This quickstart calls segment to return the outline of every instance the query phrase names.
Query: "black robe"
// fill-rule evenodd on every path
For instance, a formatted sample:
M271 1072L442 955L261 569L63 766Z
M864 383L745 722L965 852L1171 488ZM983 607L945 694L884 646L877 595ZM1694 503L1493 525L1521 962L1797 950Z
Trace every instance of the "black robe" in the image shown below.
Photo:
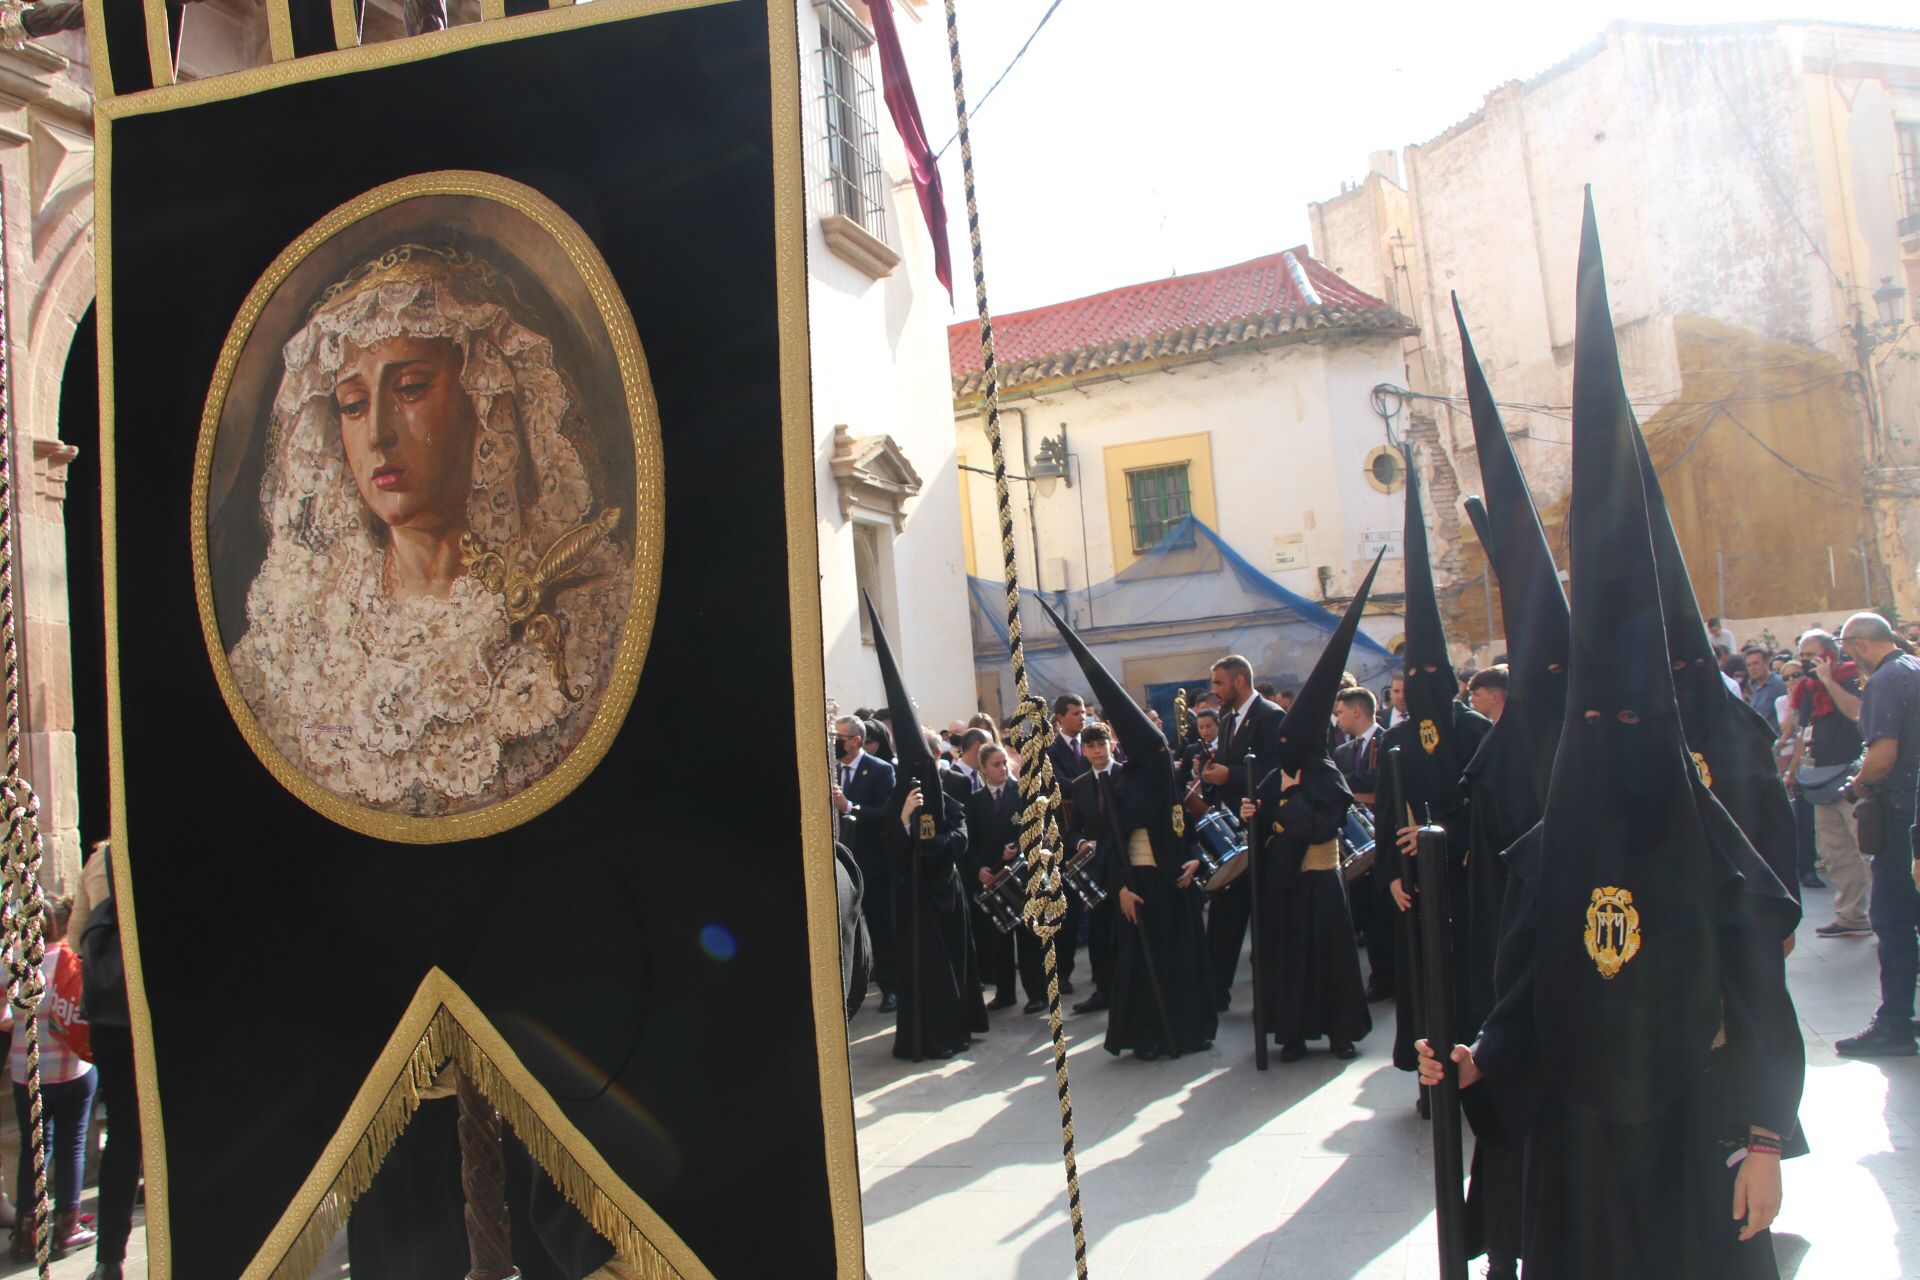
M1736 1171L1726 1163L1753 1124L1793 1137L1804 1074L1804 1051L1792 1002L1787 994L1778 918L1737 876L1724 874L1714 892L1723 1027L1705 1067L1675 1103L1645 1123L1608 1122L1551 1095L1541 1078L1534 1022L1536 894L1542 848L1538 826L1507 853L1512 882L1498 961L1500 996L1473 1050L1485 1079L1460 1095L1477 1131L1495 1126L1528 1143L1523 1200L1525 1276L1550 1280L1641 1280L1655 1275L1696 1280L1778 1280L1770 1231L1742 1244L1731 1208Z
M1467 875L1471 814L1460 776L1447 777L1421 745L1417 720L1410 717L1387 731L1382 743L1381 785L1374 807L1376 839L1373 874L1382 888L1402 875L1403 863L1395 832L1407 823L1406 813L1389 813L1388 750L1401 748L1406 789L1405 802L1419 823L1430 819L1447 830L1449 893L1453 910L1449 935L1452 940L1456 1027L1478 1026L1469 1020L1472 929ZM1413 911L1402 913L1403 944L1394 948L1396 1029L1392 1052L1394 1065L1405 1072L1418 1068L1413 1042L1425 1034L1425 1028L1416 1025L1415 1002L1423 997L1412 975L1419 933L1417 900ZM1452 719L1443 753L1463 762L1470 761L1493 726L1489 720L1456 701L1448 703Z
M906 778L896 786L891 818L883 826L885 847L894 869L894 903L899 958L897 1027L893 1053L896 1058L913 1059L916 1015L925 1057L947 1058L969 1047L973 1035L986 1032L989 1026L979 978L968 913L971 908L957 868L968 844L963 807L944 791L926 800L944 804L943 828L927 841L916 838L922 809L914 815L915 834L897 819L913 780ZM914 859L919 865L919 897L916 903L912 886ZM918 984L915 980L914 929L918 914Z
M1333 1043L1354 1043L1372 1030L1343 871L1339 869L1304 871L1300 865L1309 847L1338 839L1353 798L1344 778L1328 758L1302 768L1299 783L1283 791L1280 769L1269 773L1255 788L1258 810L1254 819L1261 850L1261 963L1262 1026L1279 1044L1299 1044L1325 1036Z
M1468 1020L1459 1024L1461 1037L1471 1042L1496 1002L1495 966L1509 881L1506 852L1539 822L1544 805L1529 746L1515 731L1524 725L1509 711L1487 734L1464 775L1470 806L1467 888ZM1474 1125L1475 1138L1466 1206L1469 1257L1484 1254L1502 1261L1520 1258L1524 1231L1521 1216L1524 1146L1496 1124Z
M1202 916L1202 892L1196 884L1176 888L1183 867L1181 842L1169 840L1155 866L1131 866L1126 853L1134 831L1146 829L1171 810L1177 796L1165 783L1167 774L1138 761L1122 765L1110 774L1112 838L1103 852L1105 881L1116 904L1122 885L1140 897L1137 926L1116 918L1106 1050L1115 1055L1131 1049L1160 1054L1197 1052L1212 1046L1218 1021ZM1169 1023L1174 1043L1168 1044Z

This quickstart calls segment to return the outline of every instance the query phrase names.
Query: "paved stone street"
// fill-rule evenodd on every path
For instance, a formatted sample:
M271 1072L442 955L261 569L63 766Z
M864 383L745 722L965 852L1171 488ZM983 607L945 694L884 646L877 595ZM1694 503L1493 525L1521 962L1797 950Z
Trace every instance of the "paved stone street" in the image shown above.
M1100 1046L1105 1015L1068 1018L1073 1094L1091 1274L1103 1280L1174 1280L1302 1275L1400 1280L1435 1275L1430 1145L1413 1109L1414 1085L1386 1061L1392 1005L1373 1005L1377 1025L1355 1062L1336 1064L1319 1045L1303 1063L1254 1072L1245 964L1214 1051L1151 1065L1107 1055ZM852 1025L868 1268L873 1280L1055 1280L1073 1275L1053 1078L1044 1017L995 1012L992 1032L969 1058L914 1067L891 1058L892 1018L873 1012L873 1000ZM1920 1059L1854 1063L1834 1056L1830 1043L1865 1026L1878 995L1872 939L1817 940L1811 930L1831 918L1830 894L1811 890L1790 977L1806 1034L1809 1069L1802 1113L1814 1154L1786 1164L1786 1201L1776 1234L1782 1274L1806 1280L1885 1280L1920 1275ZM1091 989L1082 961L1080 991Z
M1092 1273L1101 1280L1227 1280L1281 1275L1406 1280L1434 1275L1429 1144L1412 1108L1413 1084L1384 1060L1388 1028L1377 1027L1356 1061L1340 1065L1318 1050L1302 1063L1253 1071L1244 962L1233 1011L1223 1018L1221 1040L1210 1053L1150 1065L1108 1056L1100 1047L1104 1014L1068 1019L1083 1197ZM1073 1274L1045 1019L1000 1011L983 1046L969 1058L915 1068L891 1058L892 1019L873 1012L873 1000L852 1025L868 1268L873 1280L1060 1280ZM1832 1054L1831 1041L1863 1027L1876 1000L1872 939L1816 940L1811 928L1830 919L1830 896L1817 891L1789 968L1807 1039L1809 1070L1802 1116L1815 1151L1786 1165L1786 1203L1776 1234L1783 1275L1801 1280L1889 1280L1920 1275L1920 1059L1851 1063ZM93 1265L91 1251L54 1265L56 1280L83 1280ZM136 1228L125 1275L146 1280L144 1232ZM0 1159L13 1160L10 1122L0 1134ZM30 1273L27 1264L0 1263L0 1277Z

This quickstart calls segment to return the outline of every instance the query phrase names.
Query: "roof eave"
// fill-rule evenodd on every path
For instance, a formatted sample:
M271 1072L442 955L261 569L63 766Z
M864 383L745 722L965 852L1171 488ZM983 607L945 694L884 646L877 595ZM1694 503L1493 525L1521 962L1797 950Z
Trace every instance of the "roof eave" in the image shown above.
M1060 388L1115 378L1125 372L1147 372L1236 355L1248 355L1289 345L1414 336L1420 330L1411 320L1392 308L1351 309L1337 305L1264 314L1218 324L1170 331L1113 342L1101 343L1000 366L1000 390L1030 394L1042 388ZM952 379L956 409L984 402L984 370L973 370Z

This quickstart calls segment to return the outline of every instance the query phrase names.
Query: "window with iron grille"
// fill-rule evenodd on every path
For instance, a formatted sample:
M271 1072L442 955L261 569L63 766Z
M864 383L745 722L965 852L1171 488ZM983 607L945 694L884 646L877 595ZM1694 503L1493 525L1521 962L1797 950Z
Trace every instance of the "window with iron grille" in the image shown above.
M879 151L871 34L836 2L821 5L823 87L823 112L831 211L850 219L879 241L887 242L884 197L888 186Z
M1900 231L1904 236L1920 231L1920 122L1900 122L1897 127L1898 147L1898 167L1896 179L1900 204Z
M1130 524L1134 553L1143 553L1156 547L1176 525L1180 525L1191 513L1189 463L1126 472ZM1192 545L1191 524L1185 524L1176 546Z

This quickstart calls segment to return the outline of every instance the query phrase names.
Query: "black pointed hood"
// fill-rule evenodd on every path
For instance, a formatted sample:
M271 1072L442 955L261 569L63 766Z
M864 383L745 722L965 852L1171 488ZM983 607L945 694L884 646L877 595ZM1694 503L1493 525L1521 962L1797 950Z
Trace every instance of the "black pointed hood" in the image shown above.
M1035 597L1081 667L1094 700L1126 755L1122 774L1128 787L1140 787L1136 811L1146 816L1146 826L1158 861L1165 867L1177 860L1179 836L1172 815L1178 808L1174 791L1172 757L1165 737L1117 679L1108 670L1067 623L1043 599Z
M1696 737L1708 718L1720 715L1728 694L1671 520L1660 483L1642 434L1636 427L1632 434L1647 500L1650 533L1662 593L1666 632L1677 697L1690 740Z
M1459 808L1461 779L1478 743L1478 734L1471 740L1461 731L1463 718L1479 719L1458 703L1459 683L1450 659L1434 583L1427 538L1428 518L1422 499L1419 475L1410 448L1407 453L1403 548L1404 555L1406 639L1403 654L1407 714L1413 746L1402 753L1407 802L1415 817L1440 816Z
M916 708L907 690L882 623L870 597L863 592L863 601L868 614L890 714L896 755L896 789L904 795L909 778L921 787L927 812L933 814L938 829L944 833L949 825L937 762L927 747Z
M1129 759L1167 750L1166 738L1122 685L1104 666L1072 629L1044 599L1035 598L1063 638L1087 679L1093 699Z
M1633 436L1647 500L1651 540L1661 587L1667 642L1684 735L1702 778L1770 868L1772 882L1747 870L1750 891L1779 901L1792 917L1781 926L1788 932L1798 923L1798 901L1793 889L1798 871L1797 835L1790 802L1778 774L1772 726L1725 685L1644 436L1636 429Z
M1404 450L1406 477L1404 496L1403 550L1405 565L1405 648L1403 656L1408 672L1431 665L1444 669L1451 676L1451 664L1432 572L1421 483L1413 451L1410 446Z
M1722 1018L1715 900L1724 883L1714 845L1729 838L1745 843L1709 793L1700 788L1687 755L1667 660L1664 617L1633 422L1622 378L1590 195L1579 257L1574 367L1571 520L1572 636L1567 712L1541 829L1534 1012L1543 1086L1558 1100L1611 1121L1643 1122L1665 1111L1699 1076Z
M1336 698L1354 640L1385 549L1377 556L1305 682L1299 688L1278 732L1280 757L1277 766L1291 772L1329 755L1330 723Z
M1509 690L1503 737L1522 760L1532 796L1515 811L1537 815L1544 804L1566 703L1567 670L1571 640L1569 608L1546 537L1455 295L1453 303L1463 351L1463 368L1484 494L1483 540L1499 586L1508 656Z

